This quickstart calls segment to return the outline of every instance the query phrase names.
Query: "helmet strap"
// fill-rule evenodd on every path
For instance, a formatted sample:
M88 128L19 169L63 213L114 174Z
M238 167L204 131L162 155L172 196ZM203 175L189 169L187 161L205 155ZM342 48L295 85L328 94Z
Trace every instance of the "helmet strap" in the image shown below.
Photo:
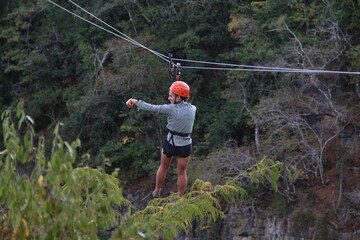
M176 94L175 95L175 104L179 103L184 101L182 97ZM177 97L180 97L180 101L176 101Z

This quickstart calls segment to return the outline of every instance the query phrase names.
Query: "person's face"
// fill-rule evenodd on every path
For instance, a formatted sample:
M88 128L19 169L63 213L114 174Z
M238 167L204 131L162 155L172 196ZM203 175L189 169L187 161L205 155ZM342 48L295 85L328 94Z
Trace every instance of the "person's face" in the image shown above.
M179 98L181 98L169 90L169 94L168 99L170 102L170 103L175 104L178 100L179 102Z

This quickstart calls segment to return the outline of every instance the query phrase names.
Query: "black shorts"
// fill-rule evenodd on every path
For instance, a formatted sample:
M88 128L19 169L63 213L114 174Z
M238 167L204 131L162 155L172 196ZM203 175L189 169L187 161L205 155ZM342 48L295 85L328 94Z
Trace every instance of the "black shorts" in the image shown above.
M174 146L168 142L166 138L165 138L163 142L163 147L162 145L163 151L163 153L169 158L174 156L185 157L183 158L190 156L192 151L192 144L187 145L183 146Z

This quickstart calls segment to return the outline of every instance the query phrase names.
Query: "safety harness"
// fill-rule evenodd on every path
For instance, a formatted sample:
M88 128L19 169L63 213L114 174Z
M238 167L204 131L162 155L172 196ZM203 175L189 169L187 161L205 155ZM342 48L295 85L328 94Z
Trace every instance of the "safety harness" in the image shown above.
M176 146L174 142L174 135L176 135L182 137L189 137L190 135L190 133L181 133L170 130L169 131L171 135L169 141L171 141L173 146Z

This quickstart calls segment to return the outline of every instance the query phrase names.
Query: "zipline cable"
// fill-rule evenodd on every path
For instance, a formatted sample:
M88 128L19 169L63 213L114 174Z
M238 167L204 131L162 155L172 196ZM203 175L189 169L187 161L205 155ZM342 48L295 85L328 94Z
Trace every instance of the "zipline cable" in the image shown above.
M212 67L190 66L182 66L182 68L194 69L215 70L225 70L230 71L228 70L241 71L252 71L267 72L271 72L300 73L313 73L318 74L322 73L335 74L349 74L360 75L360 72L339 71L321 70L302 69L296 68L269 67L259 66L246 65L232 64L215 62L201 61L192 60L176 58L173 58L173 60L181 62L185 62L196 63L213 65L226 66L239 67L237 68L228 68Z
M192 60L186 59L174 58L170 61L168 57L145 46L136 41L118 30L105 22L91 13L74 2L70 0L68 1L83 11L102 23L119 33L119 35L86 19L76 14L56 3L51 0L46 0L49 2L67 12L78 18L87 22L97 27L122 39L132 43L149 51L169 63L174 60L180 62L195 63L215 65L224 66L230 66L234 68L209 67L191 66L181 65L181 68L191 69L210 70L236 71L261 72L272 72L295 73L304 73L321 74L325 73L330 74L343 74L360 75L360 72L339 71L321 70L316 70L293 68L273 67L257 66L233 64L214 62ZM177 65L180 66L179 62Z
M99 18L95 15L85 9L71 0L67 0L71 3L83 11L99 21L110 28L116 31L116 32L120 34L130 42L151 52L167 61L167 56L164 55L149 48L148 48L135 40L131 38L117 29Z
M131 41L128 37L125 37L115 33L109 30L94 23L89 20L82 17L74 13L62 6L56 3L51 0L46 0L49 2L63 10L82 20L87 22L99 28L122 39L130 42L145 49L149 51L166 61L169 62L169 60L164 56L153 50L146 47L139 43L138 43L134 40ZM122 34L126 36L125 34L121 33ZM119 32L121 31L116 30Z
M279 70L277 69L284 70L292 70L292 68L271 67L258 66L244 65L234 64L224 63L214 62L204 61L190 60L186 59L174 58L174 60L182 62L199 63L204 64L215 65L224 66L241 67L249 68L264 69L270 69ZM300 69L303 70L305 69ZM297 68L296 70L298 70ZM294 70L295 72L295 69Z
M252 68L254 69L246 68L233 68L207 67L187 66L183 66L182 64L181 68L190 69L209 70L215 70L234 71L239 71L258 72L273 72L292 73L297 73L326 74L324 73L333 74L345 74L360 75L360 72L353 72L335 71L331 71L323 70L325 71L319 70L310 70L306 69L302 70L294 70L288 69L290 70L282 69L268 69Z

